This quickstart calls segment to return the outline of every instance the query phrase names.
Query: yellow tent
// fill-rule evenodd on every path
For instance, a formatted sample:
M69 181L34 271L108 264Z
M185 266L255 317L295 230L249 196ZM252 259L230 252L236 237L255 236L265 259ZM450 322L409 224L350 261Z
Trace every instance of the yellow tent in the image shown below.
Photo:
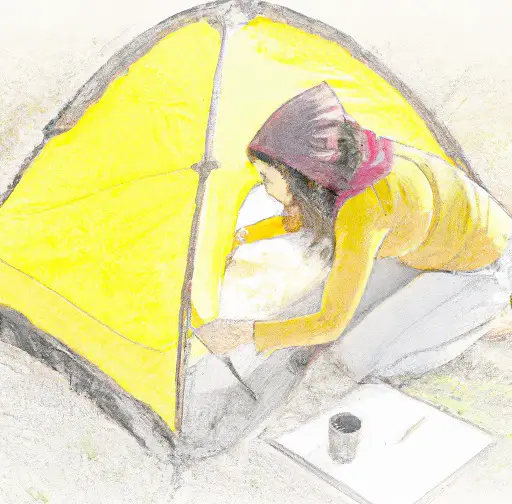
M173 17L144 34L108 62L45 130L45 139L0 207L0 304L15 334L10 339L60 370L76 375L100 405L147 444L146 421L173 445L173 432L180 426L185 365L191 349L196 356L206 351L190 336L190 316L194 324L214 319L218 312L220 287L239 209L248 192L260 179L245 157L245 147L268 116L286 100L324 80L335 90L348 113L374 132L462 164L459 147L404 86L346 36L292 12L265 4L245 13L227 4L210 4Z

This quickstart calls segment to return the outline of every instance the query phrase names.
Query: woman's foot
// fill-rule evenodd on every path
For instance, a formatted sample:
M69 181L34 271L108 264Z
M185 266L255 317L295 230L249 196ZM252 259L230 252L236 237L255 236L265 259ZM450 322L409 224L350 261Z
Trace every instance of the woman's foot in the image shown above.
M492 342L504 341L508 339L512 339L512 309L507 308L507 309L501 316L497 318L491 329L487 332L483 338L484 340Z

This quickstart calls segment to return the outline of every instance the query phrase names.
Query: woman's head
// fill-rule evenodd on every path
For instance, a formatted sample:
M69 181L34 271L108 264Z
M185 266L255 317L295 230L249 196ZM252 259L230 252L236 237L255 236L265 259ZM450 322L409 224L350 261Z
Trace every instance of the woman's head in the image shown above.
M347 199L360 192L388 174L392 168L392 142L367 129L361 128L357 122L346 113L336 93L326 82L322 83L299 94L284 104L270 116L249 144L248 155L259 169L268 192L287 207L301 213L303 226L313 230L316 244L326 237L334 239L333 224L335 209Z
M289 183L290 177L309 181L309 186L324 186L322 184L301 173L300 168L297 170L289 166L285 163L274 157L252 148L250 146L248 150L248 156L250 160L257 168L262 178L268 194L285 205L290 205L293 195L290 191ZM362 160L361 147L361 132L357 125L349 122L345 122L338 125L339 132L337 136L337 161L334 163L336 171L339 171L339 177L343 178L345 173L350 172L355 172L360 165Z
M350 189L351 182L359 165L357 157L359 145L351 145L350 156L346 156L347 150L344 141L347 137L354 138L354 133L360 129L354 120L347 115L335 92L327 83L322 83L296 96L284 104L269 117L249 144L249 153L256 155L260 153L295 169L311 179L337 193ZM363 136L357 135L364 141Z
M334 234L333 227L336 197L336 193L307 177L298 171L275 159L260 152L249 150L248 155L250 160L259 171L268 194L278 200L287 208L296 208L301 215L303 227L312 231L314 236L313 243L315 245L326 240L328 252L331 256L334 246ZM358 136L356 131L350 123L339 125L342 129L338 146L340 154L339 158L340 170L344 169L345 165L353 169L357 168L362 160L358 146Z

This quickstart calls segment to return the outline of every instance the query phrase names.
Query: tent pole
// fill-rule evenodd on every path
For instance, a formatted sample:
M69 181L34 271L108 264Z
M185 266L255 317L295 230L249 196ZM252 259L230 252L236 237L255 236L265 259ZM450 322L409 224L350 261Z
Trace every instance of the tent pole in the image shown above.
M204 198L207 177L200 172L194 214L192 224L189 249L181 297L181 302L179 320L179 337L177 351L176 374L175 373L176 387L175 426L176 432L180 432L182 427L184 394L185 390L185 378L190 347L188 335L190 326L191 316L191 296L193 269L193 265L197 241L199 223L202 205Z
M219 167L214 155L214 145L222 78L222 71L228 35L251 20L256 14L259 0L235 0L219 4L216 16L209 19L210 24L217 28L221 36L221 42L218 61L215 73L205 141L205 149L202 160L193 168L199 173L199 180L196 198L196 203L191 230L190 243L182 290L179 323L179 338L177 352L176 375L176 395L175 428L178 433L182 428L184 408L185 383L188 358L190 349L189 334L191 326L191 298L195 256L200 220L207 180L211 171Z
M176 383L176 395L175 428L178 434L182 428L184 409L185 382L188 358L190 349L189 332L191 325L191 303L192 281L194 270L194 262L201 214L206 188L206 183L210 172L219 166L214 158L213 151L218 105L220 94L222 71L226 42L227 31L224 23L221 18L218 28L221 36L221 42L218 61L215 73L205 141L205 149L202 160L193 168L199 173L199 179L192 223L189 248L182 291L179 321L179 336L177 352L176 373L175 377Z

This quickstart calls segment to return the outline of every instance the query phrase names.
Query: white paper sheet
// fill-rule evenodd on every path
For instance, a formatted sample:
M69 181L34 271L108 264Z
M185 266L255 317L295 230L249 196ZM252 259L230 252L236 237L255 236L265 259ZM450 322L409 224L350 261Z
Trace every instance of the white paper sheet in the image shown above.
M360 387L345 397L337 408L276 439L272 444L310 468L359 502L375 504L413 504L439 485L467 462L492 443L492 437L482 431L407 396L385 385L366 385ZM361 440L355 460L350 464L336 464L330 458L328 452L328 419L334 414L343 411L353 413L362 420ZM422 419L421 423L402 440L407 431Z

